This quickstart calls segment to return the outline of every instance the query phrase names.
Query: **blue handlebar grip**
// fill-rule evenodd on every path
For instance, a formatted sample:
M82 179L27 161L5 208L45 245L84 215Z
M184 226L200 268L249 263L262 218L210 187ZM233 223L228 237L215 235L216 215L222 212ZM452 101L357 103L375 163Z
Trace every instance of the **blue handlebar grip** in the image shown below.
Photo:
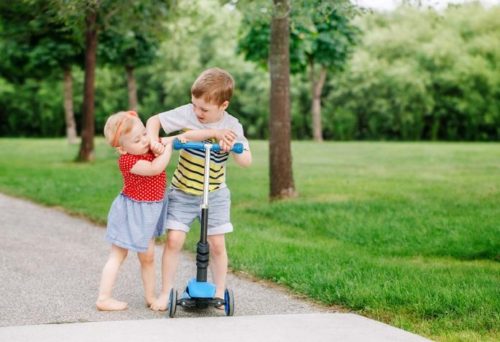
M242 143L235 143L232 148L231 151L237 154L239 154L243 153L244 149L244 147Z
M182 143L179 139L175 139L173 143L173 147L175 150L186 149L193 149L205 151L205 143L201 142L190 142ZM242 143L235 143L232 148L231 151L235 153L240 154L244 151L244 148ZM215 152L219 152L221 149L219 144L212 144L212 146L211 150Z

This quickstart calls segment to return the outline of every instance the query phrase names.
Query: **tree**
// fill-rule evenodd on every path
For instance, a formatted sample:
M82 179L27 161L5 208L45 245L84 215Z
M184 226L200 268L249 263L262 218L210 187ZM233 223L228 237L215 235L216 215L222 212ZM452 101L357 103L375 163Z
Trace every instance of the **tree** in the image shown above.
M64 84L63 89L66 135L70 143L75 143L77 137L73 106L72 73L72 66L79 64L83 50L81 45L73 33L56 20L54 13L51 9L49 1L43 0L32 1L26 0L10 4L2 4L0 8L1 19L5 24L4 34L9 37L9 44L16 46L5 51L5 58L15 60L17 77L20 82L29 77L33 77L40 80L52 77L60 77ZM21 58L17 55L19 51L24 51ZM64 73L61 78L61 69Z
M306 56L309 72L309 77L311 84L312 105L311 107L313 139L316 141L323 141L321 107L321 97L328 71L335 72L341 71L351 55L357 33L357 29L351 24L345 15L341 15L338 10L331 9L326 13L322 14L318 11L313 12L312 19L313 24L312 29L304 30L304 35L309 37L300 40L305 44L304 52Z
M273 13L270 30L271 32L269 45L269 65L271 85L270 96L270 118L269 125L270 137L269 141L270 151L270 199L279 199L293 197L297 195L294 184L293 176L291 146L290 92L289 94L290 82L289 30L289 16L291 8L289 0L273 0Z
M100 40L102 48L99 51L99 56L102 57L103 62L114 66L118 66L125 69L127 84L129 105L128 109L138 111L137 87L134 74L134 70L138 67L151 64L155 58L159 39L155 39L153 35L146 32L140 32L130 29L124 33L110 29L102 33Z
M59 16L68 26L85 32L85 65L82 133L82 139L77 161L90 161L94 159L95 112L94 114L95 73L99 33L113 28L118 32L122 32L126 29L139 29L147 25L153 25L157 22L150 22L151 18L157 19L166 15L169 4L169 0L146 0L139 2L131 0L125 1L101 0L91 0L72 2L67 2L63 0L52 0L59 12Z
M350 23L349 17L353 16L355 12L352 6L343 1L334 3L330 1L320 0L313 1L299 1L292 12L290 31L291 42L290 51L291 72L296 73L308 72L311 89L312 136L315 141L322 141L321 98L328 72L341 72L351 54L358 35L358 29ZM262 16L256 16L254 11L245 17L245 31L239 43L239 50L244 53L246 58L257 62L266 67L267 63L269 27L266 23L267 19Z
M81 136L82 140L77 161L92 161L94 158L94 141L95 129L94 108L95 104L94 99L95 89L94 91L95 78L96 58L98 39L98 30L97 21L98 1L94 3L90 2L87 7L85 13L85 65L84 88L83 113L82 130Z

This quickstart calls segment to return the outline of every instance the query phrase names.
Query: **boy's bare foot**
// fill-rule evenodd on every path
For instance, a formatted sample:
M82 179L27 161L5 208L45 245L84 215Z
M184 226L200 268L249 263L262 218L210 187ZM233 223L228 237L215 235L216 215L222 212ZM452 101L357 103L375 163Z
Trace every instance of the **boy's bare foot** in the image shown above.
M126 302L119 301L112 298L107 298L109 299L97 300L96 305L97 309L101 311L119 311L127 309L128 305Z
M220 293L216 293L214 299L219 300L221 303L224 302L224 295L222 292L222 296ZM225 308L224 304L219 304L221 305L215 305L214 307L217 309L221 310L225 310Z
M168 293L166 294L160 294L160 296L150 305L151 310L156 311L165 311L167 308L169 298L169 294Z

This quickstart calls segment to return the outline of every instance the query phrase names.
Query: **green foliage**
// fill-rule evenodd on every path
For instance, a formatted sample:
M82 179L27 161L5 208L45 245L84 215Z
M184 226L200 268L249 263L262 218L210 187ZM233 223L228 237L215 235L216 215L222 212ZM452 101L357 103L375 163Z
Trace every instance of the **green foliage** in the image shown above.
M357 139L388 140L500 140L500 74L497 63L500 58L498 6L485 9L479 6L454 6L442 12L405 7L390 13L366 13L352 21L364 34L345 70L327 78L323 93L322 113L323 134L326 139L347 140ZM106 13L115 13L118 18L100 16L102 40L99 46L96 98L96 133L101 134L103 118L111 113L128 107L125 76L121 67L130 62L138 66L135 72L138 87L139 111L144 118L189 102L192 82L203 69L216 65L229 70L236 79L236 90L228 110L242 122L248 136L255 138L268 138L269 76L266 70L238 54L238 42L242 45L267 47L270 11L269 1L238 1L238 5L223 5L217 0L187 0L176 3L175 10L169 12L171 2L152 0L146 1L99 1ZM75 114L79 123L81 104L82 75L79 67L83 30L82 13L93 1L23 0L0 5L0 135L49 136L64 134L62 107L61 70L66 60L72 63L74 76ZM336 12L351 19L350 7L337 5L336 1L304 1L293 1L292 44L291 50L295 74L291 78L291 101L292 133L294 139L310 139L311 83L302 69L310 54L326 39L330 48L335 48L313 23L314 16L326 16ZM267 51L260 48L248 49L262 65L267 65ZM51 10L32 11L28 6L40 6L51 3ZM159 13L150 13L154 1L167 4L157 7ZM141 21L133 18L133 12L151 19ZM338 20L324 21L324 25L341 24ZM123 6L138 6L121 13ZM241 35L248 30L253 30L250 35ZM341 66L331 65L336 71Z
M251 141L254 160L252 167L242 170L230 161L228 182L232 196L232 216L235 232L226 236L231 269L270 280L324 304L342 307L440 341L497 341L499 336L500 229L498 204L500 200L500 144L494 143L330 143L296 142L292 144L296 185L301 197L294 200L268 203L268 144L264 141ZM111 202L121 188L121 179L116 163L117 153L101 139L96 140L96 161L88 164L72 163L77 147L61 139L1 139L0 191L36 200L104 223ZM192 251L198 237L194 226L185 247ZM167 172L171 176L177 155L174 155Z
M159 43L162 37L161 33L161 24L168 18L173 6L169 1L161 0L149 0L147 1L134 1L127 3L122 7L118 6L108 9L108 13L104 13L101 17L101 31L99 35L98 55L100 60L106 64L121 67L138 67L147 65L152 63L155 58ZM119 10L121 15L117 15L112 12Z
M330 85L333 89L326 102L325 111L330 119L329 135L339 139L468 140L500 140L500 109L497 104L500 91L500 73L497 62L500 58L500 51L496 43L500 36L500 25L497 19L500 14L500 6L486 10L475 4L450 8L441 14L434 12L405 7L391 14L371 14L359 21L365 34L363 41L349 64L339 83ZM357 129L347 136L336 131L337 119L341 125L346 116L355 118Z
M235 55L240 19L240 13L228 6L220 6L217 0L203 1L197 0L179 2L176 11L183 14L171 18L165 28L165 37L159 48L157 63L141 69L137 73L138 82L147 85L139 88L140 110L146 117L190 102L190 90L192 84L200 72L204 69L215 66L221 67L229 71L235 79L236 89L228 111L239 119L250 137L267 135L268 91L268 76L264 71L256 69L252 63L244 61L241 56Z
M0 8L0 32L2 52L2 58L0 62L0 69L2 76L16 83L22 83L25 78L47 79L59 76L64 68L79 64L83 57L83 48L79 39L76 34L59 22L52 8L49 0L25 0L17 1L13 4L1 3Z
M107 31L103 32L99 37L98 53L99 59L103 61L104 63L121 67L137 67L150 64L156 56L156 43L150 38L137 32L130 30L124 34Z
M316 0L303 3L299 6L293 5L290 24L290 67L292 73L304 72L307 67L315 63L334 70L341 70L349 57L355 42L358 31L350 22L346 14L333 5L330 1ZM238 52L243 53L246 59L253 61L266 69L269 54L270 20L269 10L266 5L262 3L260 14L253 8L245 15L241 28L241 37L238 44Z

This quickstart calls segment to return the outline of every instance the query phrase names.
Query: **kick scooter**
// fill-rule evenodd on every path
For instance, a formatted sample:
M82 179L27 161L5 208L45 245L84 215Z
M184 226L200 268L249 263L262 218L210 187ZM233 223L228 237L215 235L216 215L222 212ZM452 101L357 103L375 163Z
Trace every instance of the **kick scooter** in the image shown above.
M200 239L197 245L197 253L196 257L197 273L196 278L192 278L188 283L184 292L180 298L178 298L178 292L174 289L170 290L167 308L167 313L170 318L174 317L178 305L188 308L197 308L204 309L210 306L219 307L223 305L227 316L232 316L234 313L234 298L233 291L225 288L224 299L215 297L216 287L214 284L207 281L207 270L209 262L209 246L207 240L209 197L209 183L210 161L211 151L218 152L221 150L220 145L201 142L192 142L182 143L176 139L173 145L174 150L187 149L192 149L205 151L203 195L203 202L201 206L201 220ZM243 145L240 143L235 143L231 151L239 154L243 152Z

